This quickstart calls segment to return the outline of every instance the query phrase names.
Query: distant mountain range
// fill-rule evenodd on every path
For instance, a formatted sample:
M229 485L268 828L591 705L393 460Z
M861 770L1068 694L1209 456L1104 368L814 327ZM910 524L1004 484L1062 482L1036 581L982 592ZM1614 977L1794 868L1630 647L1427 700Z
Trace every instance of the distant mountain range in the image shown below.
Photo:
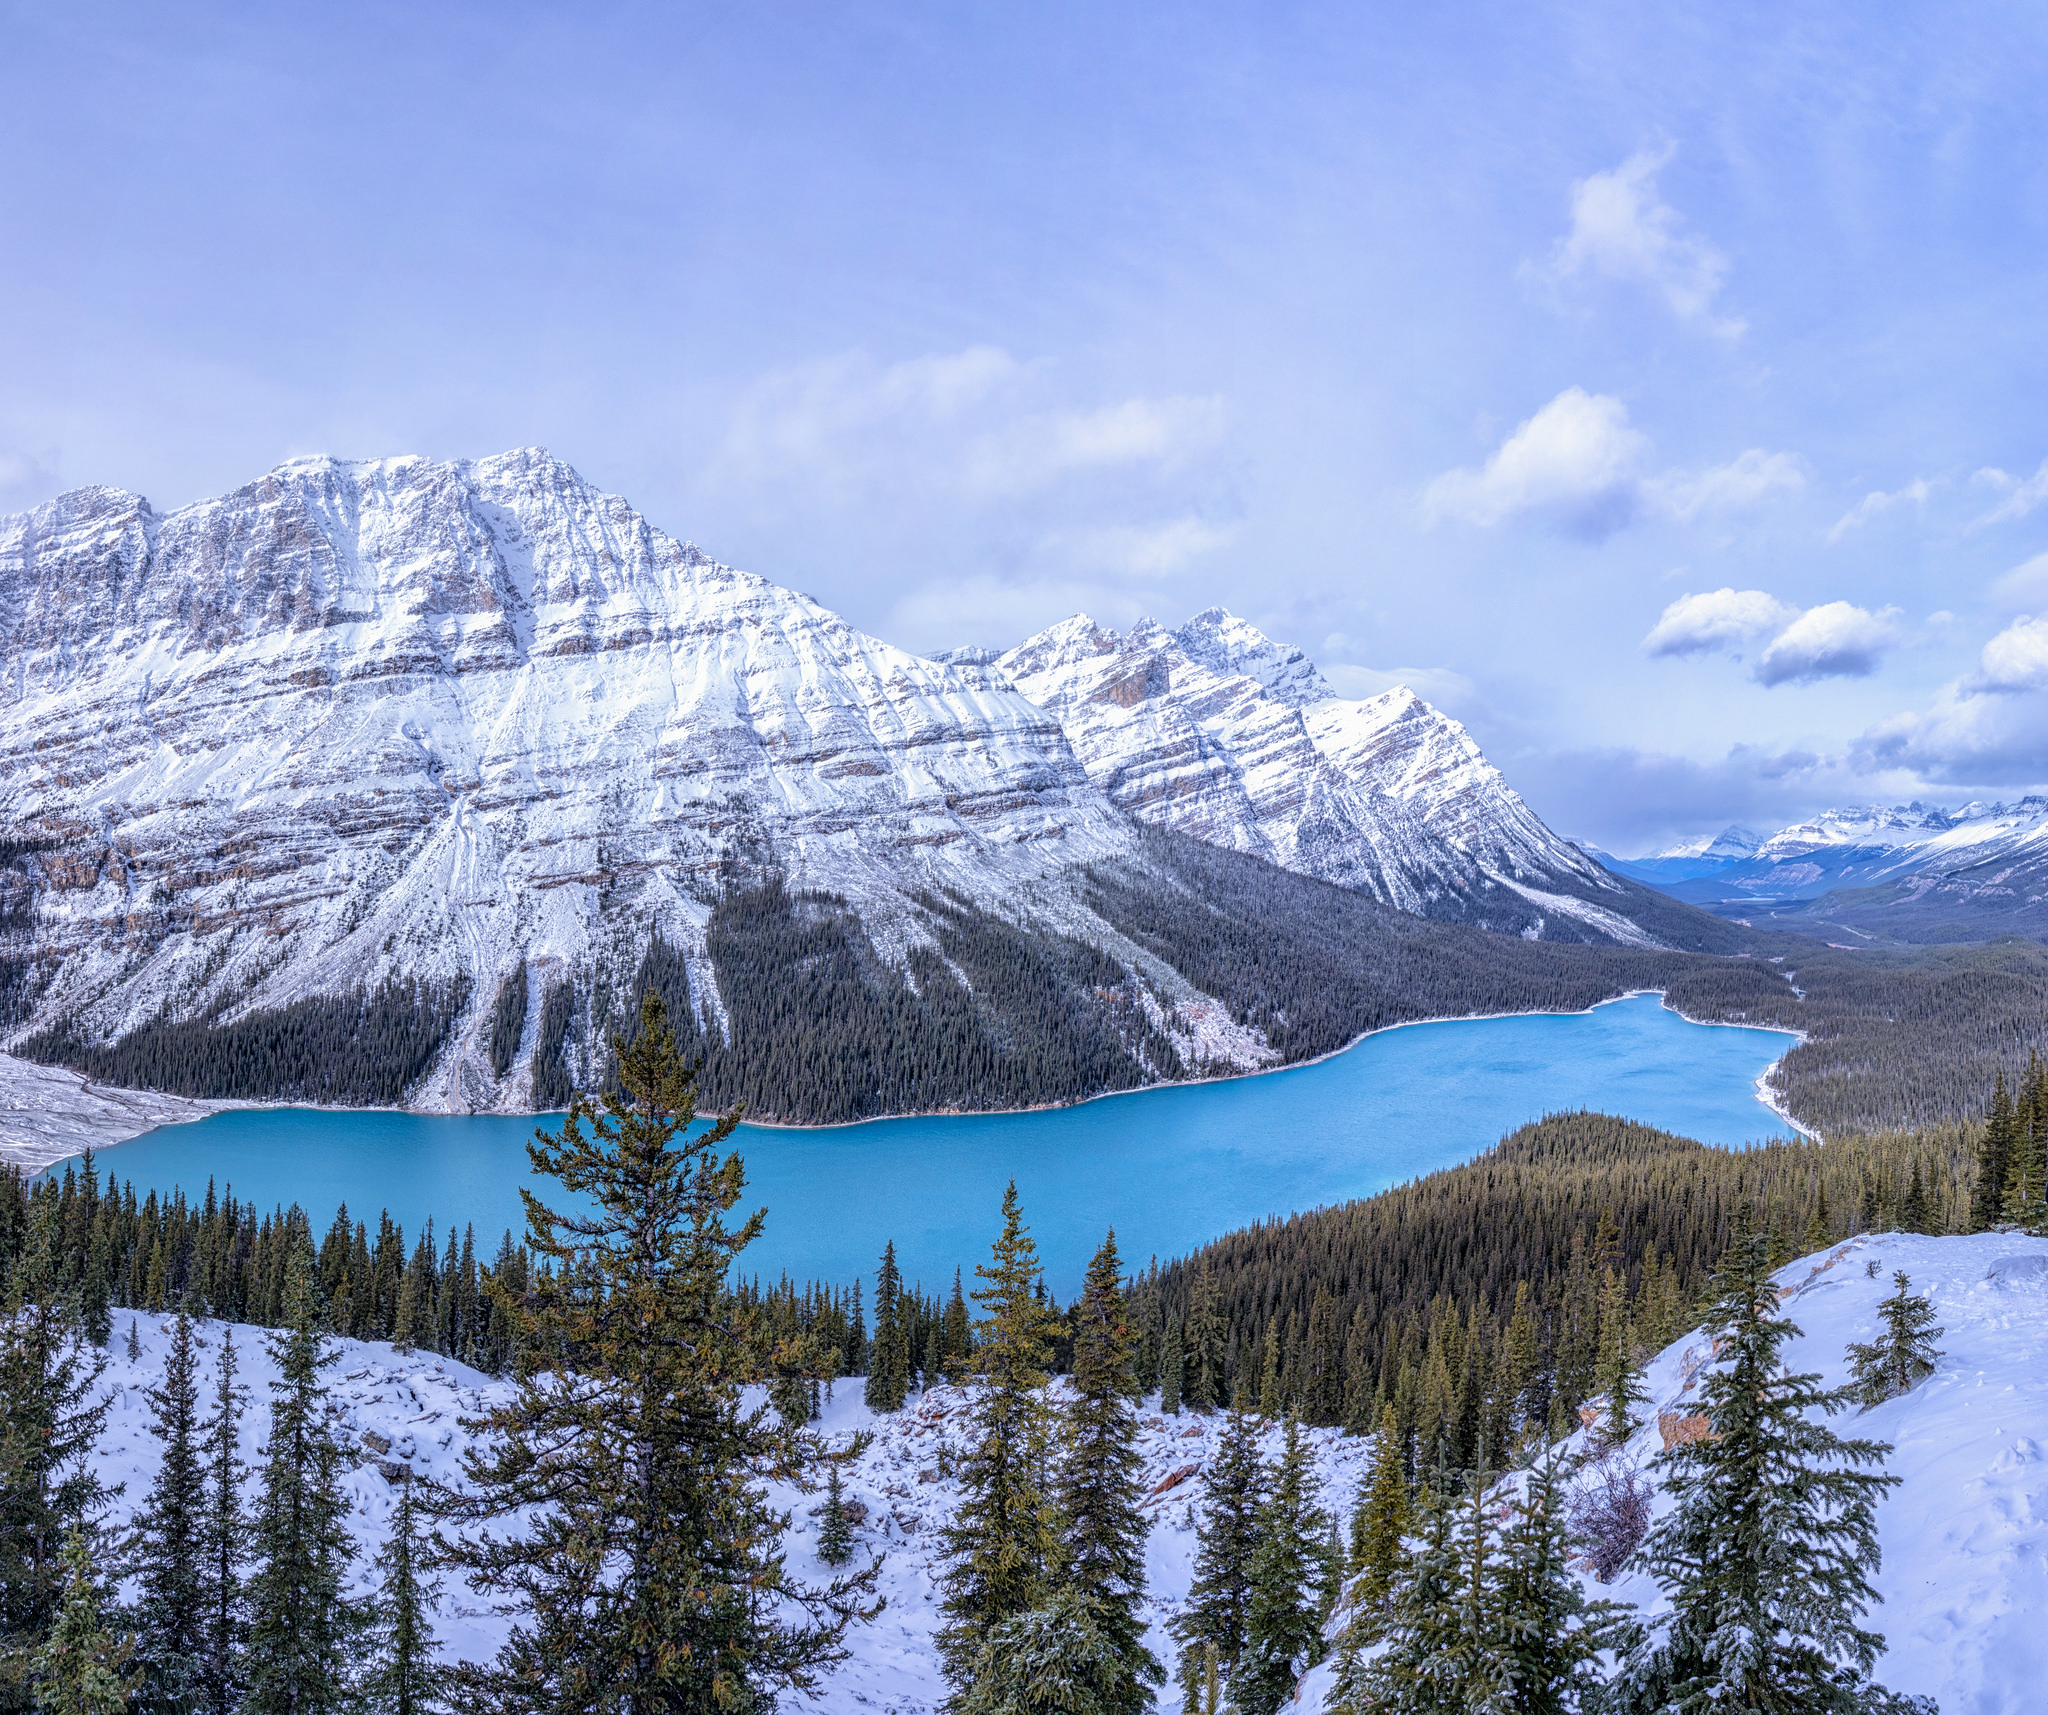
M1763 837L1738 827L1634 861L1597 853L1604 866L1686 902L1757 925L1846 938L1847 945L1885 941L1916 943L1978 941L2009 933L2038 937L2048 932L2048 797L2030 796L2010 804L1973 802L1951 811L1918 803L1833 810Z
M861 1102L943 1106L1052 1097L1309 1051L1342 1021L1305 1031L1286 981L1219 1005L1235 980L1186 899L1224 888L1235 934L1264 935L1267 955L1324 926L1389 950L1357 1018L1416 1016L1550 994L1565 966L1420 942L1391 912L1537 941L1647 950L1726 945L1731 933L1551 834L1486 760L1463 728L1405 689L1356 702L1336 695L1301 653L1220 610L1116 634L1079 615L1006 651L925 659L858 632L808 596L719 563L535 448L480 461L296 459L234 493L162 514L137 495L99 487L0 521L0 1029L16 1045L100 1076L200 1093L300 1092L473 1108L519 1105L601 1072L610 1030L651 982L678 1006L728 1090L772 1111L867 1112L835 1095L826 1063L864 1065ZM1301 887L1333 882L1383 917L1347 910L1343 932ZM718 1059L720 1040L774 1038L772 1065ZM1240 869L1191 862L1171 834L1238 853ZM1434 994L1426 972L1447 958L1469 974ZM1241 871L1242 863L1307 878L1292 890ZM836 1030L829 1055L789 1033ZM777 1109L808 1078L816 1099Z

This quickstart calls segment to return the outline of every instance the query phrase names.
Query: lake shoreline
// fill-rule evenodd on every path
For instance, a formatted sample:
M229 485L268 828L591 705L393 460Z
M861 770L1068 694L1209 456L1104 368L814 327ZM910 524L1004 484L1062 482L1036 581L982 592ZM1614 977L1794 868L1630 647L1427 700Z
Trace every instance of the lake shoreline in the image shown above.
M74 1138L55 1151L14 1140L15 1126L0 1126L0 1162L38 1172L92 1149L111 1148L164 1127L193 1123L223 1112L238 1111L405 1115L426 1118L529 1118L541 1123L567 1110L471 1110L465 1113L387 1105L357 1106L188 1097L95 1083L70 1068L51 1067L0 1053L0 1112L20 1112L18 1093L25 1082L44 1082L52 1076L76 1081L81 1099L99 1103L105 1120L86 1126L95 1134L89 1139ZM995 1109L939 1109L885 1114L832 1122L742 1119L742 1125L761 1131L813 1132L845 1130L919 1119L972 1119L1073 1110L1116 1098L1237 1083L1320 1066L1351 1052L1370 1039L1403 1029L1515 1019L1588 1017L1601 1007L1656 995L1672 1014L1694 1025L1764 1031L1790 1038L1786 1052L1808 1040L1805 1032L1774 1025L1696 1018L1669 1004L1667 990L1640 987L1604 997L1581 1009L1529 1009L1400 1020L1364 1031L1337 1048L1305 1060L1245 1068L1224 1076L1160 1081L1121 1090L1101 1091L1074 1101ZM1758 1103L1803 1135L1825 1141L1788 1112L1768 1081L1782 1054L1755 1080ZM163 1104L161 1115L132 1125L128 1116L152 1103ZM700 1118L719 1120L724 1114L707 1110Z

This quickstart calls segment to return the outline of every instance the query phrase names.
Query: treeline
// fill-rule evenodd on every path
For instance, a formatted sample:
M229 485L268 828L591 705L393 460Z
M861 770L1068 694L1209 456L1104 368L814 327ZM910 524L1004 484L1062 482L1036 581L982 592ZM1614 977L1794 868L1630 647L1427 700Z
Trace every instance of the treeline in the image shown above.
M26 1059L72 1067L99 1081L195 1097L361 1106L398 1104L425 1073L466 1006L467 983L397 979L372 990L306 998L225 1023L159 1018L110 1043L94 1043L80 1035L76 1018L64 1016L16 1045L13 1051Z
M490 1374L510 1374L522 1354L519 1307L548 1284L546 1267L507 1231L486 1259L469 1224L438 1242L431 1218L413 1239L384 1211L373 1225L340 1208L322 1236L298 1206L264 1212L209 1185L201 1201L100 1178L90 1151L79 1164L33 1178L0 1163L0 1303L32 1258L45 1291L77 1304L87 1332L104 1345L116 1311L193 1315L275 1329L288 1321L289 1259L306 1247L316 1321L327 1334L441 1353ZM878 1351L887 1377L899 1351L908 1353L903 1389L956 1368L970 1350L967 1309L957 1274L950 1301L901 1284L891 1254L882 1273L871 1331L859 1280L844 1288L821 1282L738 1280L727 1286L723 1311L739 1330L756 1378L804 1383L777 1390L785 1419L801 1424L815 1415L819 1382L866 1376Z
M1521 1129L1475 1161L1353 1203L1247 1227L1136 1279L1132 1295L1141 1383L1199 1408L1241 1401L1259 1411L1367 1433L1391 1407L1412 1473L1439 1461L1471 1469L1531 1433L1576 1428L1581 1407L1602 1392L1601 1364L1619 1353L1638 1364L1691 1326L1698 1293L1735 1234L1739 1208L1753 1208L1781 1262L1862 1230L1964 1231L1976 1180L1977 1137L1965 1131L1771 1143L1746 1150L1717 1149L1609 1115L1559 1115Z

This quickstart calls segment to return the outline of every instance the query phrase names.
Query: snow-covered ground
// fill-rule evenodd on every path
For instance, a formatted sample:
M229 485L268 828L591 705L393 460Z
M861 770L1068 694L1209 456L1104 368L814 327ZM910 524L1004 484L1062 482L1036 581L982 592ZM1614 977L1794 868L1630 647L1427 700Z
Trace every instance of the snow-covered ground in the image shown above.
M104 1149L158 1127L203 1118L228 1104L96 1084L76 1072L0 1054L0 1162L12 1163L32 1172L87 1149Z
M1778 1275L1800 1335L1785 1348L1793 1368L1845 1380L1847 1343L1872 1339L1894 1269L1904 1269L1945 1326L1939 1369L1909 1395L1836 1425L1896 1444L1889 1470L1903 1480L1878 1510L1885 1562L1874 1582L1886 1600L1869 1619L1889 1640L1878 1674L1895 1690L1935 1695L1945 1715L2010 1715L2042 1706L2048 1663L2048 1239L1870 1235L1790 1265ZM860 1429L874 1431L873 1445L846 1470L846 1496L866 1508L858 1552L883 1555L887 1612L852 1638L853 1658L825 1683L815 1708L929 1715L945 1694L932 1650L941 1528L959 1499L956 1480L939 1475L941 1440L964 1450L966 1395L935 1388L900 1413L878 1418L860 1403L858 1380L840 1384L819 1428L838 1447ZM382 1466L403 1459L422 1472L452 1473L464 1439L457 1421L505 1386L431 1353L396 1354L387 1345L340 1341L341 1359L329 1372L337 1421L365 1457L349 1479L365 1566L384 1538L395 1492ZM1141 1441L1153 1528L1148 1549L1153 1648L1171 1665L1162 1626L1187 1596L1200 1478L1222 1420L1146 1412ZM125 1359L126 1313L118 1313L107 1383L117 1391L102 1458L108 1479L127 1481L117 1517L142 1500L158 1458L141 1389L159 1378L170 1319L140 1317L141 1360ZM1688 1412L1699 1391L1684 1378L1704 1349L1695 1335L1661 1353L1646 1375L1652 1403L1632 1450L1646 1461L1660 1448L1657 1412ZM1369 1463L1369 1442L1311 1430L1324 1504L1347 1517ZM504 1624L453 1588L442 1597L440 1634L454 1653L488 1654ZM820 1496L782 1487L775 1500L795 1513L788 1558L798 1576L827 1576L814 1554ZM266 1420L264 1385L274 1373L256 1330L235 1331L256 1404L245 1424L245 1455L254 1459ZM1601 1593L1654 1608L1661 1598L1649 1579L1629 1574ZM1297 1703L1303 1715L1319 1710L1328 1668L1312 1673ZM209 1365L221 1328L200 1325ZM1267 1456L1277 1453L1278 1429L1266 1433Z

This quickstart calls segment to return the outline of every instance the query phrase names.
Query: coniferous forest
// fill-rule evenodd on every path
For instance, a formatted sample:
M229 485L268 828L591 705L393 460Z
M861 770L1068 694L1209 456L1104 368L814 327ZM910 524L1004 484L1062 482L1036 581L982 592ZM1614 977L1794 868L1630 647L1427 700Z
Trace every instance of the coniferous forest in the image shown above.
M1358 893L1157 829L1144 832L1142 860L1088 870L1076 886L1104 932L1094 940L1006 921L957 896L929 890L907 897L900 956L884 957L857 909L840 895L787 888L774 868L729 871L711 904L701 959L654 935L617 969L573 970L546 983L533 1030L530 1099L538 1111L560 1110L577 1081L602 1081L611 1036L631 1033L641 996L658 994L702 1073L706 1105L783 1121L837 1123L894 1113L1022 1108L1236 1069L1189 1062L1159 1021L1177 991L1213 996L1290 1064L1338 1050L1365 1032L1414 1019L1532 1010L1575 1011L1630 990L1655 989L1691 1018L1776 1026L1803 1033L1774 1076L1787 1111L1822 1134L1956 1124L1982 1113L1981 1089L2048 1047L2048 951L2030 942L1850 953L1796 936L1758 934L1652 895L1629 899L1675 951L1536 940L1406 915ZM16 1043L13 1051L112 1082L199 1097L363 1105L400 1104L461 1029L474 1028L494 1076L506 1077L528 1024L526 966L518 963L478 994L459 981L399 980L368 992L309 997L235 1018L159 1019L106 1043L64 1015ZM0 947L0 1020L20 1017L38 980L35 953ZM33 917L34 895L17 887L0 905Z

